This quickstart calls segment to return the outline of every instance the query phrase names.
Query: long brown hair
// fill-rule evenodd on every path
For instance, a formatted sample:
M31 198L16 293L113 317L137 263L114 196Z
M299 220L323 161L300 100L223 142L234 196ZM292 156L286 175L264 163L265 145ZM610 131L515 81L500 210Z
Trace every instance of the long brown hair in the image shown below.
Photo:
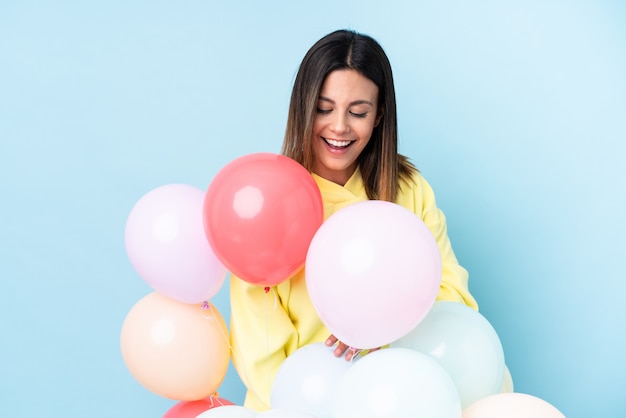
M312 132L319 94L327 75L336 70L343 69L354 69L375 83L379 89L378 100L378 111L382 116L380 123L374 128L371 139L357 160L360 168L368 198L395 202L401 179L406 179L418 171L404 155L397 154L397 129L396 102L392 71L388 58L379 43L369 36L349 30L338 30L323 37L312 46L306 54L301 63L293 86L282 153L298 162L311 172L313 166L314 158L312 142Z

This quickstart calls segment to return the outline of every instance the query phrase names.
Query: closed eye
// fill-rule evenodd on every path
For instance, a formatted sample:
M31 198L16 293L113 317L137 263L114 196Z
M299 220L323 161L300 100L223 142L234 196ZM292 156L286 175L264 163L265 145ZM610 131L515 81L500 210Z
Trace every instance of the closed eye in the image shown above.
M328 114L333 110L327 109L322 109L318 107L316 110L317 110L317 113L322 114Z
M351 115L358 118L365 118L367 116L367 112L360 113L350 112Z

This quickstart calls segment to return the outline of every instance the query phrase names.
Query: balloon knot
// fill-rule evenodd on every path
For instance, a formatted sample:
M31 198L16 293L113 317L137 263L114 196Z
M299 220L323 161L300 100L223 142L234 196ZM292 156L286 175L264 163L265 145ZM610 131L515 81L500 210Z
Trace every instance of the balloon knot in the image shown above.
M264 289L265 293L269 293L270 289L270 288L271 287L268 286L264 287Z
M360 355L362 350L354 347L349 347L349 350L352 355L351 360L352 361L353 361Z
M212 408L214 407L227 405L225 404L219 396L219 393L216 391L207 398L208 399L210 403Z
M206 310L210 309L210 305L209 305L208 301L204 301L203 303L202 301L201 308L202 310Z

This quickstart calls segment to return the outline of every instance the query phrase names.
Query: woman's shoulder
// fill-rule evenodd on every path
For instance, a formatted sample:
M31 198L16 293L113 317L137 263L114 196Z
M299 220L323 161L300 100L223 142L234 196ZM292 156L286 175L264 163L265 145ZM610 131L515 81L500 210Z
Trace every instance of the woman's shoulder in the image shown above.
M421 171L416 169L402 175L399 186L398 201L405 201L408 199L414 201L426 202L429 201L434 200L434 193L430 184Z
M405 183L409 185L417 185L425 180L421 172L413 163L409 158L399 153L398 166L398 173L400 184Z
M428 182L422 172L415 168L412 170L406 170L400 174L400 186L402 187L406 186L410 188L418 188L424 185L428 185Z

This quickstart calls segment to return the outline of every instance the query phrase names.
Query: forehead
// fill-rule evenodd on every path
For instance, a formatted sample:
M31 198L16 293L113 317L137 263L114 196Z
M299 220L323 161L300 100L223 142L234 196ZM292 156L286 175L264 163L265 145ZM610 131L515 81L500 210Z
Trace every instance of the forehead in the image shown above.
M333 71L329 73L323 83L320 94L322 97L333 100L345 99L354 100L366 100L375 103L378 96L378 88L375 83L356 70L350 69L342 69Z

